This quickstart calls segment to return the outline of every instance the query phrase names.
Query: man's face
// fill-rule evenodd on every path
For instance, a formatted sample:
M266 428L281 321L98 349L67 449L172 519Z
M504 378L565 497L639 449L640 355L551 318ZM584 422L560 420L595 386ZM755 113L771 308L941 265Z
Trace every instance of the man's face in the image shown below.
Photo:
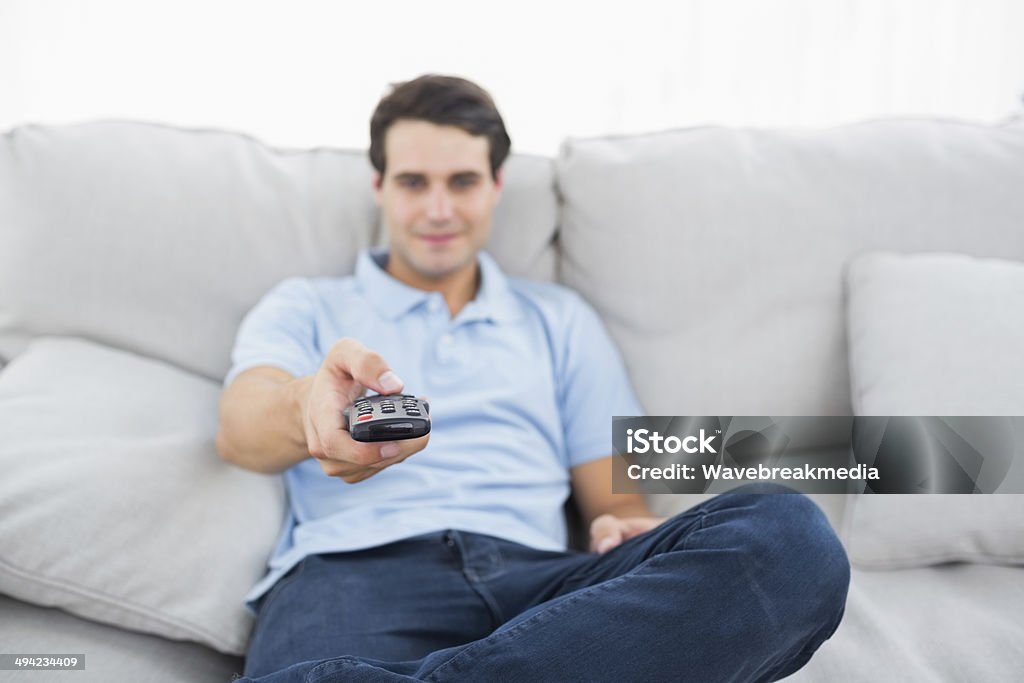
M384 147L386 163L385 174L374 178L375 195L389 233L390 255L388 270L398 278L414 285L429 286L466 269L474 269L476 255L490 235L492 212L500 197L501 182L492 178L489 159L489 140L484 136L474 136L454 126L441 126L420 120L398 120L387 130Z

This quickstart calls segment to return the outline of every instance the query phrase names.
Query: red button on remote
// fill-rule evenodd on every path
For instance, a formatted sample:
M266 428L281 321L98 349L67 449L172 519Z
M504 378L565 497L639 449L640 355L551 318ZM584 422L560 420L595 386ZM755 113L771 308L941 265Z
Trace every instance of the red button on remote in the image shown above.
M357 418L357 421L364 421L370 419L372 419L373 415L364 415Z

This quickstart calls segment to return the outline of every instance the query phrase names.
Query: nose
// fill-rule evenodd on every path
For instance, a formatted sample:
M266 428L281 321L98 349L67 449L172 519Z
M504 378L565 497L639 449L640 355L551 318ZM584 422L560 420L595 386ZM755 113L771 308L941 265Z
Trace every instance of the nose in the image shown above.
M440 223L448 222L452 218L453 208L451 198L447 188L436 188L430 194L428 198L427 217L431 222Z

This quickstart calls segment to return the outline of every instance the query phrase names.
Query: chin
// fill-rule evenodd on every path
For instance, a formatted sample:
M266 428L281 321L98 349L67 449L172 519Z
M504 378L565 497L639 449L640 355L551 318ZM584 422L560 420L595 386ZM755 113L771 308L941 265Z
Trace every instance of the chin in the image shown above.
M458 258L452 257L440 258L428 256L422 259L416 264L416 268L421 276L432 279L438 279L446 277L458 272L472 263L475 258L475 253L466 258Z
M419 274L426 279L437 280L445 278L458 272L462 268L458 266L445 267L439 266L428 266L423 268L419 269Z

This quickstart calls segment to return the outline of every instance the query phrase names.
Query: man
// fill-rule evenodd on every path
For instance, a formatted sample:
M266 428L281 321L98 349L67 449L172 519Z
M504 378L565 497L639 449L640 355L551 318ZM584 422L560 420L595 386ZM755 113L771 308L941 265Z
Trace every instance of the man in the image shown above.
M850 572L844 551L818 508L803 495L763 495L751 487L725 494L670 520L654 518L638 494L611 494L610 416L641 414L617 352L594 312L575 294L559 286L507 278L484 251L510 142L493 100L478 86L458 78L425 76L397 86L378 106L370 124L374 190L389 237L389 249L361 254L352 278L286 279L250 311L239 332L222 402L217 448L225 460L251 470L284 473L290 512L267 575L246 598L258 616L244 674L260 681L769 681L797 670L839 625ZM429 394L433 431L422 438L379 444L356 443L344 428L342 411L366 391ZM591 553L566 552L563 504L571 490L590 532Z

